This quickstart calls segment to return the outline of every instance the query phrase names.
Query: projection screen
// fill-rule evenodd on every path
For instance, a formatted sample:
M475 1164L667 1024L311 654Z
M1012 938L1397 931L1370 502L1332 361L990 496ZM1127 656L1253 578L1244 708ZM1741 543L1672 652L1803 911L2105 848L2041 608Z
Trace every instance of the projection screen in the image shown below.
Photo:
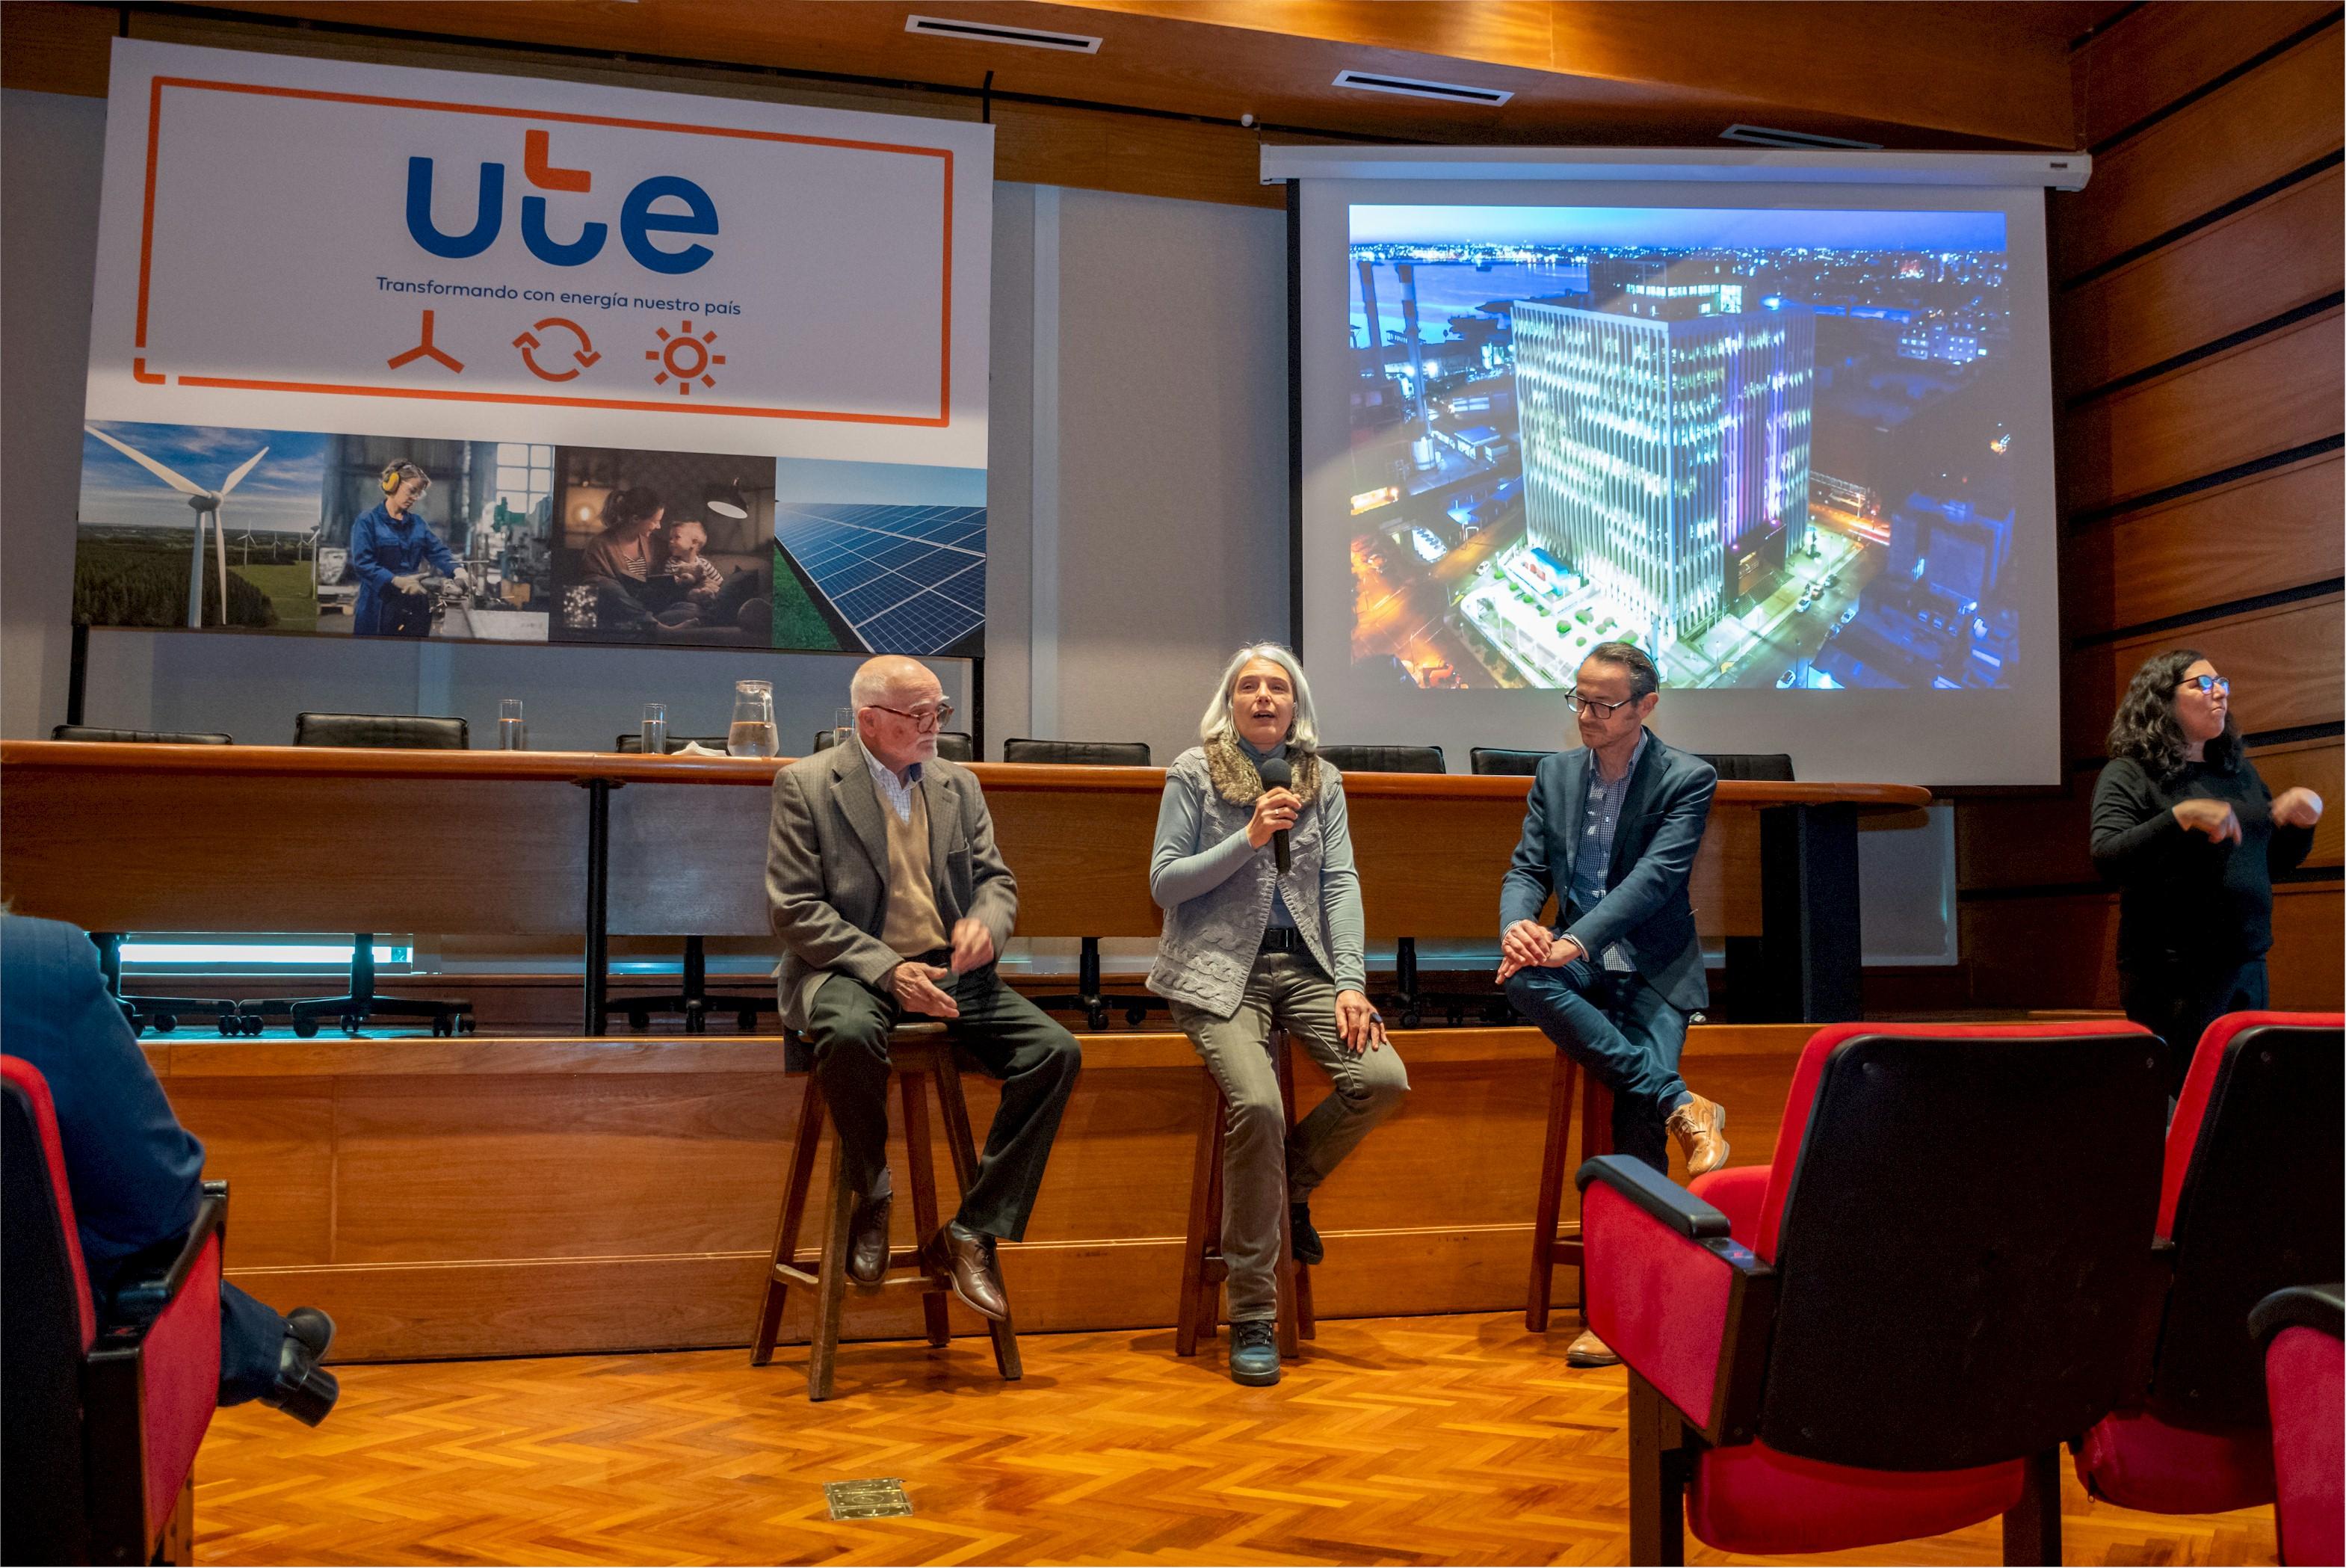
M1589 647L1630 641L1657 659L1666 693L1654 724L1672 743L1704 752L1790 752L1800 778L1943 785L2050 783L2060 779L2055 513L2044 189L2084 184L2084 155L1321 148L1266 149L1263 177L1299 180L1300 637L1327 736L1337 740L1442 744L1459 771L1471 747L1546 748L1573 743L1565 695Z

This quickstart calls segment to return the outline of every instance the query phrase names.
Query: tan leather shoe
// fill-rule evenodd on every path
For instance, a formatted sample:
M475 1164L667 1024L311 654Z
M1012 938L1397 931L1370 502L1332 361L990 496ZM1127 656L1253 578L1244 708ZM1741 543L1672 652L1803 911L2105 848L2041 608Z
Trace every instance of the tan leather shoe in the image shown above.
M1566 1348L1566 1359L1569 1367L1587 1369L1609 1367L1621 1364L1621 1358L1591 1330L1585 1330Z
M995 1321L1006 1321L1008 1315L992 1237L968 1234L949 1224L941 1227L922 1248L919 1260L924 1270L949 1285L954 1296L984 1317Z
M1725 1107L1696 1095L1670 1114L1665 1125L1686 1156L1688 1178L1702 1176L1725 1165L1731 1150L1723 1135Z

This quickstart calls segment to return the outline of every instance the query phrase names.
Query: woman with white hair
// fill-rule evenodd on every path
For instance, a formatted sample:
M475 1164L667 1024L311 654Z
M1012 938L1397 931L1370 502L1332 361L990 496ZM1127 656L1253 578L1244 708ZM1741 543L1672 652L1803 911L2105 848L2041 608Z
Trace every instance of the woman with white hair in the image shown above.
M1289 1204L1296 1259L1318 1264L1325 1250L1309 1218L1309 1196L1407 1093L1407 1076L1364 990L1363 921L1340 774L1317 756L1317 733L1308 684L1295 656L1277 644L1242 647L1224 669L1200 724L1201 745L1181 754L1168 769L1151 862L1151 894L1167 917L1148 989L1164 998L1217 1082L1227 1104L1222 1253L1229 1268L1229 1373L1237 1383L1263 1386L1279 1381L1276 1279L1281 1202ZM1334 1091L1288 1137L1270 1041L1274 1029L1285 1029L1331 1077Z

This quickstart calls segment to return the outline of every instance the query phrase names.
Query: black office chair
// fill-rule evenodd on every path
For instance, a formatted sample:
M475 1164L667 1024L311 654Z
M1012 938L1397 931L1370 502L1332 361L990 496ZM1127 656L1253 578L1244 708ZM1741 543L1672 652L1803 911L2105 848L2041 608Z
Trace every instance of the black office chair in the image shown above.
M1441 746L1362 745L1322 745L1317 749L1320 756L1343 772L1388 772L1419 774L1446 774L1446 760Z
M121 1008L135 1034L141 1034L151 1024L159 1034L174 1032L180 1013L212 1016L221 1035L259 1033L259 1021L245 1022L241 1002L224 999L125 994L121 986L121 949L125 932L92 932L89 936L99 952L102 972L109 992ZM218 732L166 732L61 724L53 728L52 739L68 742L232 746L232 736Z
M1432 996L1419 990L1417 950L1414 937L1397 938L1395 959L1395 993L1387 1003L1404 1028L1419 1027L1428 1006L1445 1007L1453 1023L1462 1023L1468 1006L1487 1006L1487 994L1443 993ZM1445 756L1440 746L1357 745L1322 745L1318 754L1343 772L1384 772L1423 774L1446 774Z
M1476 747L1470 750L1470 772L1481 776L1530 776L1535 774L1540 763L1554 753L1548 750L1525 750Z
M245 1004L249 1014L257 1020L273 1013L288 1013L297 1036L314 1037L324 1017L333 1016L347 1033L356 1034L372 1015L428 1019L435 1036L471 1033L474 1024L468 999L449 1002L377 995L372 932L355 932L348 991L340 996L267 999ZM463 718L302 712L296 717L295 746L458 750L469 748L469 727Z
M648 1033L654 1013L671 1012L683 1013L685 1033L704 1033L709 1012L732 1012L741 1033L754 1031L759 1013L777 1011L779 999L770 988L761 992L709 993L707 988L705 937L688 934L680 958L679 993L610 999L606 1002L607 1013L623 1013L632 1030ZM726 737L668 737L665 747L670 755L691 744L719 752L726 750ZM614 750L627 754L642 754L643 745L640 733L616 736Z
M1086 936L1081 938L1077 993L1032 996L1035 1004L1046 1010L1062 1009L1081 1010L1093 1031L1106 1029L1110 1008L1122 1007L1127 1023L1139 1025L1151 1010L1164 1007L1162 1000L1148 994L1103 994L1099 937ZM1005 763L1090 767L1107 766L1146 767L1151 765L1151 750L1146 742L1094 742L1010 738L1004 744Z
M977 760L972 736L964 732L939 731L937 738L938 743L937 755L944 759L966 764ZM830 748L834 743L834 730L825 728L816 733L811 750L819 751Z

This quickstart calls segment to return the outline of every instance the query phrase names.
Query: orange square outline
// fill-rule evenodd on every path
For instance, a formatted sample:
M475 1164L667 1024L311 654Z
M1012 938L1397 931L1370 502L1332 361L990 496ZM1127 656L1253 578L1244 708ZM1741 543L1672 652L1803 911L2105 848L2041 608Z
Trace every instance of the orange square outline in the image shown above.
M146 349L163 89L167 87L280 97L714 137L936 158L943 161L943 259L939 414L933 417L668 402L644 399L604 399L525 393L485 393L450 389L341 385L178 374L178 385L196 387L754 417L941 428L950 425L954 153L953 149L751 129L393 97L158 75L151 78L134 349ZM148 371L143 352L133 359L133 379L147 384L165 384L166 376Z

